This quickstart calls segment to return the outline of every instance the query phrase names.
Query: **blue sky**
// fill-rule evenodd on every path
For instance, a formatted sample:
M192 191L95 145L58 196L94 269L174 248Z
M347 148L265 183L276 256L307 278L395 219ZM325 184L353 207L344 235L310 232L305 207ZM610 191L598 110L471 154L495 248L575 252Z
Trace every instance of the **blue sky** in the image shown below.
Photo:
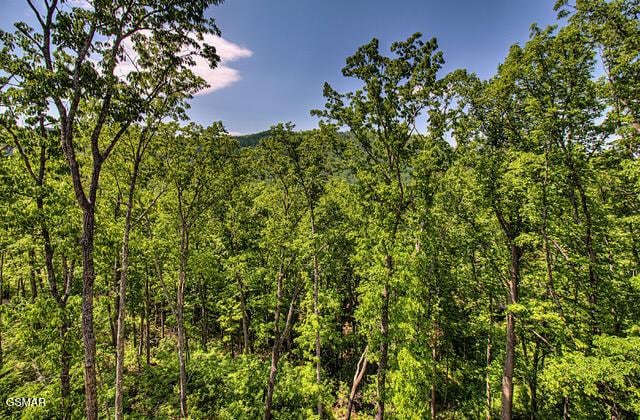
M211 74L214 89L193 99L189 117L204 126L221 119L229 132L247 134L267 129L274 123L292 121L300 129L314 128L318 121L309 115L309 110L323 107L322 87L325 80L340 92L356 87L355 82L342 77L341 71L346 59L358 47L375 37L380 39L382 48L386 51L393 41L405 39L414 32L422 32L426 38L436 37L446 60L444 71L466 68L484 78L491 76L506 54L510 44L527 41L530 25L535 22L542 26L556 23L553 0L452 0L448 1L422 0L369 1L363 0L227 0L224 4L211 8L208 13L216 18L224 39L215 42L223 53L223 68ZM25 0L2 0L1 28L8 31L13 21L25 19L31 15Z

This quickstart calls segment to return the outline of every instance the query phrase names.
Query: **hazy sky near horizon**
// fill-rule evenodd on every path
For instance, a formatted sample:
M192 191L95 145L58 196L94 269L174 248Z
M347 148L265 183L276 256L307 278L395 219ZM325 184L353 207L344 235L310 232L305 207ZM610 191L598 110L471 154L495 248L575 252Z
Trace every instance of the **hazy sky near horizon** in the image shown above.
M393 41L405 39L415 32L422 32L425 38L437 37L446 62L442 74L458 68L465 68L483 78L490 77L507 54L510 45L528 40L530 26L534 22L543 27L556 22L556 14L553 10L553 0L453 0L449 1L421 0L370 1L364 0L328 0L320 1L298 0L228 0L221 5L210 8L208 14L215 18L222 32L222 39L212 39L223 59L220 68L212 72L204 70L212 84L212 88L194 98L188 115L196 122L206 126L220 119L231 133L246 134L266 130L274 123L291 121L300 129L311 129L317 125L317 119L309 114L310 109L323 108L322 86L325 81L341 92L355 88L357 83L340 75L347 57L373 37L378 38L384 53ZM1 0L0 29L12 31L12 22L20 20L32 21L32 14L25 0ZM84 0L71 0L79 4Z

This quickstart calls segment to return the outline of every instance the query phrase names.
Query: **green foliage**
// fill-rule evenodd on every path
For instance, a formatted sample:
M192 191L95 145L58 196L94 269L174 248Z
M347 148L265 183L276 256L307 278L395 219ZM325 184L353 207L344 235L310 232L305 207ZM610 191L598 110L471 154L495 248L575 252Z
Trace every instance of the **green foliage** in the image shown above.
M289 122L254 135L231 137L220 122L207 127L181 122L187 100L203 83L188 70L190 58L176 56L185 45L216 64L216 53L189 34L218 31L202 11L218 1L177 2L96 2L92 8L65 7L55 12L55 53L50 67L42 59L42 32L19 23L14 33L0 32L0 358L0 395L46 397L46 407L0 408L2 418L80 418L85 416L82 333L82 224L87 208L77 205L79 189L102 173L95 190L95 273L93 321L97 343L99 416L113 415L117 308L128 190L133 180L125 317L124 408L125 418L175 418L180 416L180 346L185 367L187 404L191 418L252 419L264 417L267 395L273 390L271 416L284 419L317 417L319 402L326 419L345 417L355 375L367 362L351 403L354 418L374 417L384 402L386 418L476 418L500 416L505 359L513 355L513 418L636 418L640 413L640 199L638 61L638 2L626 0L582 0L572 4L558 0L563 27L532 28L528 42L513 46L493 77L485 81L461 69L442 76L443 56L435 42L416 34L391 46L390 55L383 54L376 38L348 57L342 75L356 79L359 88L342 94L325 84L325 109L312 112L322 119L318 129L300 132ZM91 43L91 60L80 59L83 37L96 21L98 37L115 37L123 8L129 8L127 26L144 17L151 31L133 30L128 41L139 56L139 68L122 77L109 73L124 52L105 41ZM70 175L69 149L59 150L65 124L71 129L79 180ZM74 68L83 91L68 122L59 113L74 104Z

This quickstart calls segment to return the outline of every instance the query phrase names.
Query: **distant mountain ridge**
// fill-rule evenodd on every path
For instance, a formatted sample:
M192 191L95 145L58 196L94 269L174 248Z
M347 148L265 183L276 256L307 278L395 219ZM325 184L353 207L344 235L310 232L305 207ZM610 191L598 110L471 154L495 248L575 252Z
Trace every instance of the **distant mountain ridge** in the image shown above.
M271 134L271 130L266 130L260 132L251 134L235 136L239 143L241 147L254 147L259 144L262 139L267 137Z

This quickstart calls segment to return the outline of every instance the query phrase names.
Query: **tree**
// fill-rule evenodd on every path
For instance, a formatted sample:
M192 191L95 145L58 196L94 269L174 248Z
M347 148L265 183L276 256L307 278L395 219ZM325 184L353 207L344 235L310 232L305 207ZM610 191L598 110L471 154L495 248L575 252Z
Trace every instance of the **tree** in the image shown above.
M391 50L398 58L389 58L380 54L378 43L376 39L358 49L355 54L347 59L347 64L343 71L343 76L356 78L363 82L364 87L352 93L340 94L325 83L324 95L327 99L325 110L313 113L350 130L348 156L348 163L358 182L362 197L370 207L371 229L377 229L370 245L382 251L382 267L370 267L377 272L368 275L381 281L380 287L373 287L379 294L380 302L374 305L379 308L379 336L375 339L379 344L377 379L376 418L384 418L386 397L385 391L389 354L389 328L390 296L396 289L398 267L394 266L394 253L399 251L398 233L403 227L408 209L413 199L412 187L411 164L417 145L415 134L419 118L432 104L439 88L437 73L443 63L442 54L438 52L435 38L425 43L421 39L421 34L416 33L405 41L392 44Z
M187 390L186 337L184 313L185 301L185 289L187 285L192 242L192 237L197 229L199 229L205 213L220 198L211 187L220 168L230 165L229 161L233 156L237 143L230 139L220 124L215 124L205 130L193 124L183 128L173 127L173 133L168 133L172 140L164 152L163 158L166 181L172 190L165 201L166 210L171 216L172 226L179 238L178 259L178 283L176 291L175 303L162 279L161 266L157 271L167 300L176 319L177 329L177 345L179 365L180 403L181 416L187 419ZM156 254L157 264L159 258Z
M287 167L293 182L301 192L306 202L310 233L313 288L313 316L316 324L315 331L315 358L316 382L320 390L322 381L321 375L322 369L320 326L320 306L319 299L321 270L319 260L318 223L316 215L318 203L324 191L324 187L329 177L329 156L325 151L331 138L327 134L320 131L302 134L293 132L293 125L279 125L271 128L270 137L264 140L261 146L266 149L271 156L285 157L283 165ZM317 407L317 413L319 417L323 417L322 393L319 391Z
M53 0L40 7L28 1L40 27L38 31L21 22L16 24L15 33L1 32L3 44L0 70L7 74L1 82L4 105L3 116L5 127L17 127L21 118L47 115L55 122L63 152L68 164L77 201L83 212L82 252L83 256L83 338L85 357L86 416L90 419L98 418L95 360L96 342L93 325L93 293L95 277L93 256L96 200L102 166L130 125L146 114L151 102L162 95L168 84L179 84L184 91L192 93L204 85L188 68L194 56L203 55L213 67L219 61L214 48L202 44L203 34L219 32L212 20L204 17L208 5L219 4L219 0L204 0L187 3L179 1L95 2L86 8L75 7L65 10L64 3ZM90 148L90 165L78 159L79 148L84 133L88 133L86 139ZM126 63L131 54L137 54L137 60L129 63L134 69L125 76L118 76L118 65ZM15 107L22 103L34 103L23 115L18 115ZM113 124L115 128L111 134L104 131L105 124Z

